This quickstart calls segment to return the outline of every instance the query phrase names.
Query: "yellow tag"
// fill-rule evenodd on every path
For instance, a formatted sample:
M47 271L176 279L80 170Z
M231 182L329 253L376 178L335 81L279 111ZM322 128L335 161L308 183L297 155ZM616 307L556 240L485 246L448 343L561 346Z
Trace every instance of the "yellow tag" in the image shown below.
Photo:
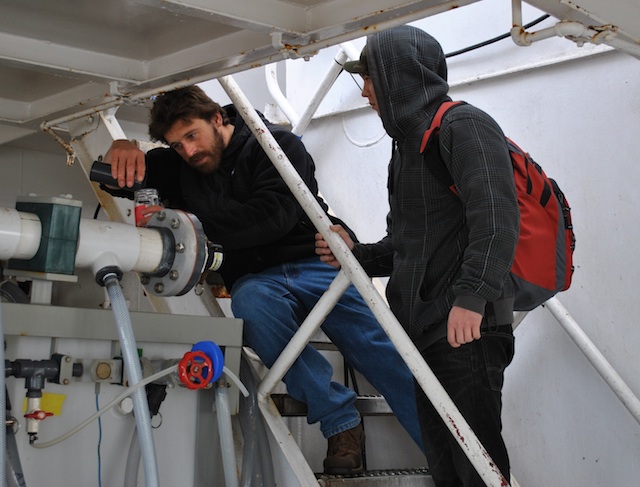
M62 394L50 393L44 392L40 403L40 408L42 411L54 413L52 414L57 415L61 415L62 407L67 395ZM25 398L23 402L23 412L26 413L27 411L27 398Z

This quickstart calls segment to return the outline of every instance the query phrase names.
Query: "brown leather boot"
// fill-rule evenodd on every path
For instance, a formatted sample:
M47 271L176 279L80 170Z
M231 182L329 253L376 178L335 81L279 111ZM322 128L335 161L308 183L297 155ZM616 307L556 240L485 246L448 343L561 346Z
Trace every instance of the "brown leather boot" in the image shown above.
M355 427L332 436L328 438L328 445L327 456L324 461L324 473L334 475L340 475L363 471L362 454L365 438L361 422Z

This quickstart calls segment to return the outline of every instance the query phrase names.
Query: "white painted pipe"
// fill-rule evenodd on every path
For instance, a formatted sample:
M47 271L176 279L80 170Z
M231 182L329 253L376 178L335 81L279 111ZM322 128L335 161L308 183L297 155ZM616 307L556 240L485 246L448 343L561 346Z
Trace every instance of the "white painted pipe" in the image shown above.
M484 481L490 487L502 487L509 485L466 421L433 373L386 303L377 291L371 280L340 236L330 230L331 221L290 162L286 155L253 108L234 80L229 75L218 79L220 83L278 171L306 213L325 239L348 277L353 283L394 344L416 379L469 459Z
M298 330L283 350L262 380L258 389L258 396L260 401L264 401L266 397L272 392L298 357L325 319L335 306L350 285L350 281L342 269L300 326Z
M512 0L512 24L514 27L522 27L523 23L522 10L522 4L521 0Z
M266 66L265 67L265 74L268 90L279 108L280 108L291 124L293 126L297 124L300 118L296 111L283 93L277 81L277 66L275 62Z
M633 416L639 424L640 422L640 401L595 345L556 297L554 297L544 303L544 307L549 310L573 340L609 386Z
M526 32L521 25L512 27L511 33L515 43L520 46L529 46L534 42L555 37L570 37L576 40L581 40L588 41L592 37L598 33L594 30L590 29L580 22L572 21L562 21L555 24L554 26L533 32Z
M151 228L138 227L127 224L86 219L82 219L80 223L78 247L76 257L76 266L92 268L94 273L107 266L117 265L124 272L135 270L144 273L152 273L162 263L163 243L159 232Z
M617 49L628 54L640 59L640 45L638 44L626 41L617 37L614 37L609 39L603 40L604 43Z
M348 58L347 54L341 49L334 58L335 62L331 65L299 120L292 128L292 132L298 136L302 136L319 106L336 80L342 70L342 66Z
M533 42L554 37L566 37L576 42L580 45L584 42L589 42L597 45L606 44L616 49L636 57L640 58L640 46L636 43L619 38L616 31L610 28L599 31L589 27L578 21L560 21L553 26L536 32L526 32L523 26L522 19L522 9L521 0L512 0L512 26L511 33L512 39L518 46L530 46Z
M231 413L228 394L228 385L224 376L215 383L215 401L217 422L220 440L224 475L225 481L225 487L238 487L239 483L238 480L237 463L234 442Z
M360 52L354 47L352 43L348 42L344 42L339 45L342 50L343 50L350 60L358 60L360 56Z
M40 220L35 214L23 212L14 209L6 208L0 208L0 260L7 260L11 258L22 259L28 260L35 256L39 247L42 233Z
M78 246L75 261L76 266L90 268L96 271L108 265L117 265L123 272L132 271L151 273L161 265L163 256L163 242L158 229L137 227L127 224L87 219L80 219ZM7 208L0 208L0 260L14 259L29 260L35 256L41 244L42 226L39 217L34 214Z

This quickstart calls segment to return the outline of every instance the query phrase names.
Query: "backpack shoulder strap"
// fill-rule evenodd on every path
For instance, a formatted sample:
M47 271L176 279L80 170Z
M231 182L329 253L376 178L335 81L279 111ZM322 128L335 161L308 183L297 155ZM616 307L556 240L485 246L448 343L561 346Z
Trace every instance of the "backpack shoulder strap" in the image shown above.
M442 119L447 111L454 106L464 103L460 101L448 101L442 103L438 109L429 127L425 132L423 136L420 148L420 153L423 153L425 149L429 143L432 137L439 132L440 127Z
M438 136L442 120L447 111L457 105L464 104L462 101L448 101L442 103L438 109L429 127L425 132L421 141L420 152L428 169L439 181L450 189L453 193L457 195L457 190L441 155Z

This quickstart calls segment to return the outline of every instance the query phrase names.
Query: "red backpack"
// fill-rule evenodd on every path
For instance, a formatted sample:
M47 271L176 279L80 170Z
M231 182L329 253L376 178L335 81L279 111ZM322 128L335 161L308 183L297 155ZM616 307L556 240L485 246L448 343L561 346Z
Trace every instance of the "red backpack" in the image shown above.
M556 294L569 288L574 270L573 263L573 254L575 247L575 237L572 224L570 208L564 194L553 179L548 178L540 166L511 140L507 138L513 169L520 214L520 234L511 271L511 276L515 290L514 311L530 311ZM452 101L441 104L429 128L423 136L420 152L425 155L429 170L441 181L457 194L457 190L440 154L438 139L438 134L443 116L451 107L465 102Z

